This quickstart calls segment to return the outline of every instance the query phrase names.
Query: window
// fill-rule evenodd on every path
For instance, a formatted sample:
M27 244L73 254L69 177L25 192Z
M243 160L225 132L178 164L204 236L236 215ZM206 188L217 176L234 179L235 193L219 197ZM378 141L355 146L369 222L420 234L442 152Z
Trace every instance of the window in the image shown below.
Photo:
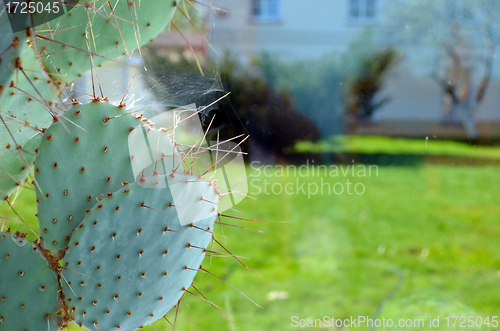
M376 21L378 13L378 0L349 0L349 21L357 23L372 23Z
M281 0L251 0L251 17L253 20L264 21L276 21L281 20Z

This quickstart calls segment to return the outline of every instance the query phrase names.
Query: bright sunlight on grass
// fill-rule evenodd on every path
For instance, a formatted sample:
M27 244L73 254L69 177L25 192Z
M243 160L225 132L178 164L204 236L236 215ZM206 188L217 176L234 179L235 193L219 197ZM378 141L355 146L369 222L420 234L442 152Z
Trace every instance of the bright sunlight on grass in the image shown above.
M398 138L378 136L335 136L328 140L316 143L305 141L296 144L296 150L300 152L313 152L320 153L324 152L337 153L342 153L346 152L372 154L378 153L393 154L437 155L442 156L450 156L476 158L495 159L500 159L500 147L474 146L468 144L452 141L443 141L437 140L432 137L425 139L418 139Z

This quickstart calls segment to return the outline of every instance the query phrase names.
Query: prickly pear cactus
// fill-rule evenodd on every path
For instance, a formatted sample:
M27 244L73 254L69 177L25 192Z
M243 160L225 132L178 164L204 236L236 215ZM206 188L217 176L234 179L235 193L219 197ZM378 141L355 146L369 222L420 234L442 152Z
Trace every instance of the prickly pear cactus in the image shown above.
M1 158L0 159L4 161L1 166L0 171L0 187L2 187L0 193L0 203L3 202L3 199L20 187L26 184L31 165L35 162L35 155L34 151L40 142L40 137L35 136L19 149L15 145L11 145L12 141L9 142L0 153ZM23 156L25 157L26 163L24 161ZM26 166L27 163L30 167Z
M49 126L55 113L53 108L55 100L59 93L59 89L52 81L36 59L34 54L26 44L27 32L17 33L12 33L7 15L3 12L0 16L0 32L2 36L0 43L0 91L0 193L0 203L8 196L24 183L25 179L34 160L34 150L40 142L39 130Z
M71 230L79 225L87 212L96 204L99 199L118 190L125 183L135 181L131 166L127 138L132 130L144 123L133 115L127 114L125 108L114 106L103 100L83 105L76 105L66 112L66 118L75 124L66 128L56 121L45 133L37 153L35 168L35 177L43 192L37 190L38 216L41 235L46 248L61 252L68 243L72 234Z
M210 216L205 220L186 226L180 225L172 195L168 188L158 189L140 186L137 182L126 186L100 202L88 213L84 221L77 227L68 247L64 262L64 266L79 273L63 271L64 277L68 280L63 285L66 305L80 326L90 329L97 327L108 330L119 328L127 330L134 330L162 318L178 301L191 284L205 255L205 250L212 238L215 216ZM151 185L155 182L167 180L164 175L145 177L144 181Z
M40 238L33 244L27 242L23 234L0 233L0 330L63 330L72 322L89 329L112 329L135 330L162 317L177 304L192 283L212 239L220 193L215 180L210 181L202 176L194 176L191 166L185 167L193 156L180 149L169 129L155 127L151 121L126 111L125 103L116 106L94 95L92 102L84 105L63 96L76 77L106 61L131 52L148 42L169 24L178 3L173 0L144 1L128 0L80 1L73 10L43 26L16 33L9 32L5 9L0 2L0 30L7 37L0 40L0 116L3 128L0 132L0 200L6 200L17 187L25 185L30 168L34 167Z
M38 43L39 50L53 55L43 60L46 67L53 73L58 72L60 77L66 82L70 82L90 69L89 52L94 53L93 60L96 66L122 55L129 55L132 51L149 42L169 24L175 12L176 2L172 0L139 1L133 0L112 0L108 1L83 1L58 20L60 27L58 32L51 38L43 37ZM54 68L50 61L56 64ZM65 27L72 27L66 30Z
M134 330L164 316L177 302L191 284L211 240L217 211L218 193L216 186L202 177L185 174L180 154L176 152L177 162L164 161L174 148L164 130L158 130L146 119L141 120L125 111L124 107L114 106L105 101L95 101L85 105L76 105L66 112L66 117L75 124L69 134L57 121L46 131L37 153L35 176L43 191L37 193L38 211L42 243L47 248L64 257L64 268L61 273L65 307L65 320L73 320L83 327L108 329L118 327L128 330ZM133 149L134 142L130 137L149 145L158 140L155 168L144 169L139 177L134 177L132 166L136 157L142 165L141 151L146 149L145 157L149 156L148 147ZM180 209L191 209L194 224L182 225ZM169 148L159 148L161 137Z
M7 15L0 15L0 32L2 36L0 40L0 51L3 54L0 63L0 97L3 93L3 91L7 89L11 82L14 74L13 68L15 67L17 59L19 58L25 46L26 37L24 36L13 33L8 19Z
M34 155L31 147L40 143L41 131L48 127L54 119L64 122L66 107L58 106L58 102L68 97L67 90L75 79L91 69L124 54L130 55L134 50L149 42L169 24L176 8L176 2L172 0L146 1L140 3L134 0L111 0L102 2L92 1L82 1L66 14L39 27L16 33L12 33L4 4L0 2L0 30L3 36L0 45L0 113L2 117L0 136L0 202L6 198L26 180L28 170L32 165L32 158L28 161L28 155ZM29 151L25 147L31 139L36 139L29 143ZM51 33L42 33L42 28ZM65 126L71 125L66 121Z
M58 278L49 262L43 257L39 247L27 241L23 235L19 234L0 233L0 268L1 272L0 283L0 329L5 330L28 330L33 331L58 330L61 320L56 314L58 306Z

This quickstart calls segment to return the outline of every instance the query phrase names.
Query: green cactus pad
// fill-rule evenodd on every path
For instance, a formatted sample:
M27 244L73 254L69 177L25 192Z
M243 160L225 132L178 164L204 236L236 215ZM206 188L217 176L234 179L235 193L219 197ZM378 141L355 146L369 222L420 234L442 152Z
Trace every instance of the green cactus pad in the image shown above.
M37 134L52 123L53 116L63 111L56 109L55 102L61 93L59 86L55 85L50 77L42 68L33 51L28 48L17 62L17 67L13 66L9 67L13 75L8 87L4 92L0 101L0 108L3 118L7 123L11 132L19 145L23 144ZM0 132L0 142L5 145L5 142L11 139L9 132L4 128L2 123L2 129Z
M26 37L21 34L17 34L13 33L10 24L7 14L4 12L0 17L0 34L2 37L0 40L0 54L2 54L0 61L0 97L9 86L14 74L15 62L20 56L25 46ZM5 9L3 5L0 5L0 10Z
M82 3L57 20L58 30L54 35L54 41L38 40L38 47L50 56L63 80L69 83L77 77L90 70L90 59L88 50L99 55L92 58L96 66L105 62L109 59L113 59L137 49L138 45L143 45L149 42L168 25L175 11L174 0L137 1L133 0L110 0L109 5L107 1ZM45 64L48 70L54 73L54 68L47 57ZM92 23L92 29L89 23L89 16ZM57 26L52 21L50 26Z
M0 330L21 331L27 330L34 331L58 330L60 326L55 314L56 307L58 302L58 281L55 273L49 269L47 261L41 256L39 248L29 242L19 233L14 234L0 233L0 268L1 272L0 283Z
M60 123L56 122L46 131L42 139L35 165L35 177L43 193L37 192L38 214L40 229L40 234L43 239L46 248L54 251L61 250L67 245L71 236L71 230L80 224L88 210L94 206L98 199L119 189L124 182L130 182L134 181L128 150L127 138L131 129L144 123L131 114L126 115L126 109L111 105L107 102L97 102L84 105L76 105L66 112L66 117L75 124L68 126L71 136ZM106 118L110 118L123 115L106 121L102 121Z
M9 146L8 151L6 147L5 153L1 153L2 157L0 160L0 203L8 196L27 181L27 178L30 168L35 161L35 148L40 144L41 136L37 135L28 141L25 145L21 146L22 156L21 153L15 146ZM26 159L26 163L22 157L23 155ZM28 162L29 167L25 166Z
M178 301L184 293L183 288L188 289L205 255L205 249L211 241L215 217L208 215L204 220L192 225L181 226L169 188L150 188L156 182L167 181L166 176L147 176L144 180L145 187L135 183L125 186L111 196L103 200L89 212L82 223L75 230L65 256L64 266L76 272L62 271L68 283L63 283L66 304L77 324L89 329L113 330L118 327L122 330L135 330L164 316Z
M0 202L14 191L26 178L27 172L23 170L6 173L6 168L22 169L25 165L24 159L17 154L15 164L10 165L6 160L12 156L8 147L18 145L22 147L36 135L38 131L47 128L60 111L55 108L54 101L61 93L60 88L52 82L62 79L68 84L76 78L90 69L88 46L95 55L94 62L96 66L133 50L151 40L169 23L175 9L173 0L150 1L137 4L132 0L124 1L110 0L113 11L94 1L85 2L59 18L50 22L50 28L55 28L52 35L41 35L36 44L31 36L29 48L25 46L26 37L29 31L13 34L6 14L0 15L0 32L7 37L0 41L0 74L0 113L10 130L0 130L0 179L11 178L0 182ZM42 54L43 69L35 56ZM23 68L29 79L26 79L19 67ZM30 49L37 45L37 54ZM92 22L92 29L89 23L89 15ZM20 61L19 56L24 48ZM15 142L11 139L13 134Z
M42 69L33 52L28 47L20 58L12 54L16 60L5 58L8 53L3 56L0 62L0 79L7 79L8 83L4 87L0 99L0 115L5 124L0 121L0 203L18 187L26 178L29 170L25 163L31 166L35 156L34 150L40 141L40 131L51 124L53 116L48 112L56 113L54 100L59 96L59 89ZM15 49L22 49L25 44L22 33L18 33L20 45ZM23 69L28 78L22 72L19 67ZM5 82L0 81L0 86Z

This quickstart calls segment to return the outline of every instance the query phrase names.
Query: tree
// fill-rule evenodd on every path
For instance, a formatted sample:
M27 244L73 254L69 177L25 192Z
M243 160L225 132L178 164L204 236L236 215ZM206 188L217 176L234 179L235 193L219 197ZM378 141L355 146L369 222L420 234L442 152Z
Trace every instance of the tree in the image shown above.
M343 91L345 102L346 121L348 132L354 133L360 122L372 120L374 113L382 108L393 99L390 95L381 95L383 88L391 73L391 70L399 63L400 55L394 47L386 47L386 45L377 45L375 38L375 30L369 27L350 43L348 49L343 55L341 59L342 65L346 73L345 78L344 91Z
M443 93L446 106L446 120L460 119L469 139L477 138L477 132L475 116L478 106L483 100L491 78L493 67L494 52L500 40L500 1L492 0L398 0L391 2L387 12L386 23L383 27L383 38L405 50L408 60L422 69L434 80Z

